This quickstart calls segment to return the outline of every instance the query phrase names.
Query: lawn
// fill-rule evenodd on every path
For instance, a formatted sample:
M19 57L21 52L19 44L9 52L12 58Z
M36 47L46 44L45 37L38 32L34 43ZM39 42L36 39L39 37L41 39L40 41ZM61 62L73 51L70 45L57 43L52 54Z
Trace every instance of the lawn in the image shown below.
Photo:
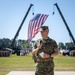
M33 60L32 59L32 55L30 54L26 56L21 56L13 55L9 57L0 57L0 75L6 75L8 72L13 71L34 71L35 69L35 64ZM54 58L55 66L55 71L75 71L75 57L65 56L63 56L59 54L59 55Z

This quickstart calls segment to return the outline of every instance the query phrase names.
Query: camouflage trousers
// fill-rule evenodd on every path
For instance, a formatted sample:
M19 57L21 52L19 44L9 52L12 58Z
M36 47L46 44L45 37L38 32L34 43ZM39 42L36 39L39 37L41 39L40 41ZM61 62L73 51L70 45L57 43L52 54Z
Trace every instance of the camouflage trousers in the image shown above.
M36 70L35 75L54 75L54 62L53 61L51 62L45 62L37 63L36 68Z

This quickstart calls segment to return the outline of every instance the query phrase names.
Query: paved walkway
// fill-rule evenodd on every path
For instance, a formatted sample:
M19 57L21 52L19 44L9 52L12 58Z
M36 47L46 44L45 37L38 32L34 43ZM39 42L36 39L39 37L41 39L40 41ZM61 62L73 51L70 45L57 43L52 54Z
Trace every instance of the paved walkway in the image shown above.
M35 75L35 72L33 71L12 71L7 74L8 75ZM75 71L55 71L55 73L54 71L55 75L75 75Z

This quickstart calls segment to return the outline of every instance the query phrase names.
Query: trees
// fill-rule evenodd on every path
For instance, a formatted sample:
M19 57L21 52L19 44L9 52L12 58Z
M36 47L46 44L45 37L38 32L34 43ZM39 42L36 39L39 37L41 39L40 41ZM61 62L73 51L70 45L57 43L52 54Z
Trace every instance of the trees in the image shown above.
M2 49L10 46L11 42L11 40L7 38L2 38L4 39L0 39L0 48Z
M58 45L58 49L60 50L61 49L65 49L65 47L64 43L60 42Z
M24 48L28 48L32 47L32 43L29 44L27 41L28 40L24 40L18 39L20 40L16 40L14 44L14 48L19 48L20 49ZM6 48L10 48L11 42L14 41L7 38L2 38L4 39L0 39L0 49Z

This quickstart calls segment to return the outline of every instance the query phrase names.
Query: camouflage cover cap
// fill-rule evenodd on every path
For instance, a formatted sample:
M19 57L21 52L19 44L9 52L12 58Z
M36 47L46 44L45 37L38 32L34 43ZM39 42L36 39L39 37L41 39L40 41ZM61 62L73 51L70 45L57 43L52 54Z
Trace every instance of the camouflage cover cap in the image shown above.
M42 31L49 30L48 27L49 26L41 26L40 31L41 32Z

